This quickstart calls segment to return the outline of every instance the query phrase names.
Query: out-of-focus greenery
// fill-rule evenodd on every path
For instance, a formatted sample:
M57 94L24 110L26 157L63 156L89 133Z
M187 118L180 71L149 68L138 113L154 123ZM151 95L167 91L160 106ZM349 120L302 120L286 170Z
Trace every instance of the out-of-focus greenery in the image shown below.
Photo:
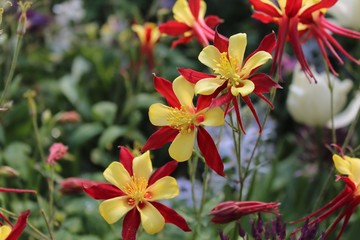
M55 142L61 142L68 146L67 158L57 163L55 169L55 213L54 234L56 239L120 239L121 221L109 226L98 213L98 202L83 194L65 195L60 192L60 181L65 178L74 177L103 181L102 173L109 163L118 160L118 146L122 145L137 148L146 142L147 138L156 130L149 122L147 112L152 103L165 101L153 90L152 73L171 80L178 76L177 67L192 68L202 72L208 70L196 60L201 48L195 40L185 46L170 48L172 37L161 38L155 47L155 69L149 70L145 61L142 61L138 38L131 28L131 24L149 21L157 23L171 19L171 0L146 1L108 0L83 1L82 8L84 15L78 19L72 19L74 8L57 15L53 11L55 6L65 1L34 0L31 10L43 19L39 22L29 17L30 26L25 35L8 97L10 108L0 114L0 166L8 166L16 170L17 176L0 175L0 187L34 189L39 192L36 196L11 193L0 193L0 207L18 214L27 209L33 210L28 221L47 236L47 228L40 207L47 213L49 207L48 184L49 170L44 161L48 154L48 147ZM343 188L343 183L331 181L323 193L322 188L328 178L335 179L332 169L331 152L325 147L331 144L330 131L323 129L312 129L295 123L287 112L285 104L291 73L281 83L283 89L278 90L274 103L276 109L271 112L273 137L265 143L273 146L271 151L263 151L256 157L264 161L253 169L260 172L246 185L247 193L243 200L276 201L281 203L280 210L285 221L301 218L333 198ZM254 50L263 36L276 29L274 25L264 25L251 18L251 8L246 0L233 0L221 1L209 0L207 13L217 15L226 21L217 28L225 37L240 32L246 32L248 37L248 51ZM179 214L183 215L193 229L198 229L198 239L218 239L218 231L223 230L227 234L232 232L231 227L216 226L209 222L208 212L219 202L233 199L238 189L234 169L229 168L225 182L219 192L209 187L199 223L194 216L192 207L177 199L168 202ZM16 37L17 16L14 3L13 7L5 9L1 27L3 31L0 37L0 72L1 82L7 76ZM192 239L192 233L185 233L168 223L161 233L151 236L140 230L139 239ZM359 87L360 72L358 67L347 62L344 67L337 67L341 77L350 77L354 82L354 90ZM357 226L360 222L360 212L356 211L350 221L344 239L357 239L358 233ZM166 147L153 152L154 166L158 167L170 159ZM360 44L352 40L340 39L345 48L358 57ZM60 117L68 111L76 111L82 120L72 123L59 121ZM175 171L175 176L189 178L185 162ZM35 93L31 99L37 104L34 115L25 94L30 90ZM28 227L22 239L37 239L36 233ZM340 146L347 129L338 129L337 136ZM359 130L348 145L356 147L359 143ZM248 217L241 220L246 230L250 233L250 221ZM204 165L198 164L198 183L204 182L201 176ZM39 139L34 131L34 123L39 127ZM331 221L327 222L319 227L321 232ZM288 225L288 232L300 226ZM257 103L258 109L266 109L262 104ZM59 24L59 20L67 21L65 25ZM225 159L226 164L232 159Z

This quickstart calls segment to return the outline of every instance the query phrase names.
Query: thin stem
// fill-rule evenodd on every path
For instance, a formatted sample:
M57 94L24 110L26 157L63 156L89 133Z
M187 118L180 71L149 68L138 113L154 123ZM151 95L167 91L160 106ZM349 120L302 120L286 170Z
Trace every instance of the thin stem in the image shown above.
M337 141L336 136L336 131L334 121L334 93L333 83L331 82L330 71L328 67L325 67L328 84L328 86L330 93L330 108L331 120L330 118L331 124L332 142L334 144L336 144ZM325 66L327 65L325 60L323 57L324 64Z
M48 181L49 187L49 218L50 229L53 229L54 221L54 166L52 165L50 165L50 177Z
M342 147L342 149L345 149L348 145L350 141L350 140L353 135L354 134L356 125L360 118L360 111L358 111L356 117L352 123L351 124L348 131L343 144Z
M51 227L50 226L48 219L46 217L45 213L43 209L41 209L41 213L45 221L47 228L49 232L50 238L52 240L54 239Z
M8 94L10 84L13 78L16 67L17 62L20 51L21 46L23 37L23 34L17 34L15 50L14 49L13 57L11 63L9 72L5 81L4 89L1 95L0 100L0 107L4 105Z
M198 157L193 157L195 158L190 159L188 163L188 170L191 183L191 191L193 206L193 211L195 215L195 218L198 224L200 225L200 221L198 218L198 211L196 201L195 185L196 181L196 171L197 167ZM193 239L195 239L197 238L198 230L198 226L196 226L193 232Z

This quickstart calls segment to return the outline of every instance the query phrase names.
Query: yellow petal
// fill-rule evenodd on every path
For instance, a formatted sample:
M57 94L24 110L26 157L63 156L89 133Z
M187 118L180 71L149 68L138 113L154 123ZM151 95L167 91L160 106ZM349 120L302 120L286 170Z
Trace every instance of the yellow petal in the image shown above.
M12 229L10 229L12 228L6 225L4 225L0 227L0 240L6 240L6 239L10 234Z
M255 88L255 86L253 82L249 80L244 80L240 82L243 84L241 87L236 87L232 86L231 89L232 95L237 96L239 94L244 97L253 92Z
M150 203L145 201L142 208L138 207L138 211L140 212L141 220L142 225L145 231L149 234L154 234L160 232L163 228L165 224L165 220L159 211Z
M121 163L117 162L112 162L105 170L103 174L103 175L107 181L116 186L124 192L126 192L125 186L131 181L131 178L128 172Z
M219 88L222 84L223 85L226 80L225 79L217 78L205 78L197 82L194 89L196 94L209 95L215 92L215 90Z
M223 110L219 107L215 107L205 112L204 113L205 120L201 123L202 125L209 126L219 126L224 125L224 114Z
M141 43L145 43L145 30L143 26L141 25L132 25L132 27L131 27L133 31L137 34Z
M272 55L265 51L258 51L246 61L242 69L240 74L243 79L248 77L251 71L256 68L265 64L268 60L272 59Z
M238 67L241 69L245 51L247 44L247 37L245 33L240 33L235 35L234 35L229 38L229 44L228 53L230 57L230 60L233 66L233 68ZM233 65L236 64L236 66Z
M150 153L151 152L147 151L141 155L134 158L133 161L133 173L134 177L140 178L141 177L147 180L148 180L152 172L152 163L150 157Z
M200 4L199 19L203 19L205 16L207 6L205 2L206 1L201 0Z
M350 164L351 178L356 184L356 185L360 183L360 159L356 158L351 158L347 156L345 156L345 160L349 162Z
M189 133L184 133L180 132L171 144L169 148L169 153L171 157L175 160L180 162L188 160L191 157L194 145L196 131L194 130Z
M334 154L333 157L334 164L336 169L340 174L347 175L351 175L350 166L350 162L344 159L338 155L336 154Z
M194 85L181 76L178 76L173 82L173 90L181 105L183 106L187 106L187 107L192 109L194 108L193 104L194 90Z
M174 19L179 22L185 23L187 25L191 27L194 24L195 20L192 14L189 6L187 1L185 0L177 0L172 9L174 15Z
M99 211L101 215L106 221L108 224L112 224L119 220L121 218L135 206L128 205L128 197L126 196L122 196L103 201L99 206Z
M168 176L166 176L158 180L153 184L147 188L147 193L148 191L151 195L151 199L148 200L155 201L165 199L170 199L175 197L179 194L179 190L177 182L175 178Z
M210 46L205 47L200 53L198 57L199 61L213 70L218 68L218 66L221 62L221 54L218 49L214 46L212 45L208 45Z
M170 115L173 108L164 105L159 103L154 103L156 104L152 104L149 109L149 119L152 124L156 126L165 126L169 125L168 119Z

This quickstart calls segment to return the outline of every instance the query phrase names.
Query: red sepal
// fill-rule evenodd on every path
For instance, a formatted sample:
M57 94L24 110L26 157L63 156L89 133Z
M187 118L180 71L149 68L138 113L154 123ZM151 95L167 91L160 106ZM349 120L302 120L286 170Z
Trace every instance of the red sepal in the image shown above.
M177 168L178 162L172 160L156 170L150 177L148 181L148 186L152 185L154 183L159 179L163 178L163 177L171 175L176 168Z
M190 30L192 29L187 25L184 23L178 22L174 20L172 20L165 23L163 23L159 26L159 30L162 34L163 33L173 36L176 36L181 35Z
M312 18L312 13L314 13L314 12L324 8L325 9L331 8L338 0L325 0L327 1L322 0L324 1L319 1L319 2L307 8L301 13L299 17L302 18ZM292 1L287 1L290 2Z
M266 14L259 12L255 12L252 14L252 18L256 19L262 22L263 23L267 24L273 22L274 22L274 18Z
M237 101L237 98L235 97L233 97L232 100L234 108L236 115L237 120L240 127L243 133L246 134L241 118L240 111L240 107Z
M281 13L279 13L278 9L277 9L271 5L265 3L260 0L249 0L249 1L256 11L257 11L263 12L273 17L280 18L282 17Z
M84 186L83 189L85 192L87 194L93 198L97 200L105 200L125 195L120 189L115 186L111 184L105 183L101 183L103 184L99 184L93 185L89 187Z
M124 218L123 222L122 231L122 239L125 240L136 240L136 236L137 230L139 227L141 220L140 215L136 207L133 208L133 209L128 212Z
M254 93L267 93L269 92L271 88L282 88L281 86L274 81L271 77L266 74L262 73L258 73L251 76L250 80L254 83L255 86Z
M210 15L206 17L205 16L204 20L206 24L207 25L211 28L213 29L219 25L220 24L224 22L223 19L222 19L217 16L213 15Z
M6 239L7 240L15 240L19 239L20 235L21 235L25 228L27 223L27 219L30 213L30 210L28 210L23 212L22 212L19 217L10 234Z
M157 149L161 147L165 144L174 140L179 131L170 127L166 126L162 127L150 136L148 140L141 150L143 152L149 150Z
M20 189L6 188L0 187L0 192L7 192L22 193L29 193L36 194L38 193L34 190L22 189Z
M225 175L224 170L224 165L220 156L217 150L217 148L211 136L210 135L203 127L199 126L198 128L197 139L199 148L204 157L206 164L218 174L222 176L224 176Z
M120 151L119 156L119 160L120 162L129 173L131 177L133 174L132 166L134 157L130 151L126 147L120 146L119 145Z
M171 47L174 48L178 45L181 44L186 44L192 40L193 36L194 35L189 35L191 36L187 36L179 38L179 39L172 42Z
M229 40L229 39L219 34L218 31L215 31L214 42L214 46L222 53L224 52L228 52Z
M191 230L188 225L184 218L175 211L172 209L158 202L149 202L155 207L156 207L164 218L166 223L174 224L175 225L184 231L187 232L191 231Z
M168 80L154 75L154 86L155 90L159 92L167 101L168 103L171 107L178 107L178 109L181 105L173 90L172 85L172 83Z
M195 84L200 80L206 78L216 78L216 76L211 74L208 74L201 72L186 68L178 68L178 71L180 74L182 76L188 81L191 83Z

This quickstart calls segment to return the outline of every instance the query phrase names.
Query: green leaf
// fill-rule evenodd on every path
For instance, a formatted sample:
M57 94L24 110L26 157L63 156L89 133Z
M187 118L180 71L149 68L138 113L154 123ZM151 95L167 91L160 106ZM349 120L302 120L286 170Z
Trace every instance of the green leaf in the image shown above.
M105 123L109 126L114 122L115 117L117 110L117 106L116 104L112 102L103 101L95 104L92 109L92 113L95 120L97 120L101 121Z
M86 123L88 124L84 124L77 129L73 134L70 141L72 145L77 146L84 144L84 143L102 132L104 128L100 123Z
M113 142L118 138L125 135L127 131L128 130L124 127L116 126L110 126L103 132L99 140L99 144L98 144L100 148L104 148L110 150L111 150L113 146Z
M4 151L3 156L5 160L8 164L11 167L17 170L23 178L26 178L26 176L28 172L28 164L30 160L31 147L28 145L24 143L20 142L13 142L6 147Z

